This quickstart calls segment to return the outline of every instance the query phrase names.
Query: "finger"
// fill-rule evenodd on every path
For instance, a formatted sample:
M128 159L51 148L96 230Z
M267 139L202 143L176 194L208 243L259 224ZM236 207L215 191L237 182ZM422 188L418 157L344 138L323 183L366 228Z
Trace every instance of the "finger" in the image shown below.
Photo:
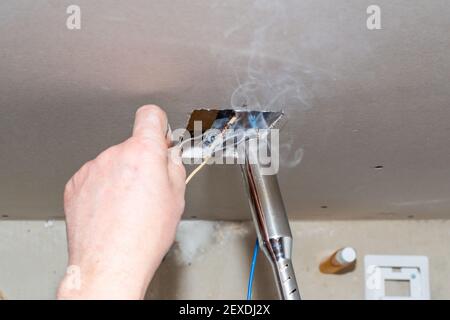
M135 120L133 132L134 137L157 139L162 139L163 141L167 141L166 137L168 130L168 125L166 113L159 107L155 105L148 105L141 107L137 110Z
M171 147L173 144L172 135L172 131L169 123L167 123L167 128L165 138L166 136L166 141L168 146Z
M173 147L169 149L168 158L168 169L169 177L171 181L173 186L178 190L184 190L185 188L186 172L184 166L182 162L181 153L181 149L177 147Z

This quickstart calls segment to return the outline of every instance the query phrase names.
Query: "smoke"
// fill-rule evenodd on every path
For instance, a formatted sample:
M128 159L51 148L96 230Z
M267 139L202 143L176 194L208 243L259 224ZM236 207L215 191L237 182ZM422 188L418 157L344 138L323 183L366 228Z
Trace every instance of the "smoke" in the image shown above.
M287 142L280 145L280 152L279 150L280 158L280 163L284 166L290 168L297 167L295 166L299 165L303 158L304 153L303 148L299 147L295 147L295 143L293 139L293 138L290 137Z
M239 56L222 53L223 64L234 71L237 84L233 89L230 95L230 104L233 109L241 109L246 106L249 110L274 111L283 110L288 119L297 113L310 109L311 91L307 88L313 72L300 63L300 59L293 45L295 41L301 41L299 33L289 28L289 14L288 1L264 0L255 0L248 6L237 4L243 10L233 26L224 34L230 42L247 37L248 41L240 51L241 55ZM303 153L301 146L295 146L300 142L293 140L291 137L280 145L280 154L281 166L294 167L302 161ZM289 128L285 128L283 135L290 136Z

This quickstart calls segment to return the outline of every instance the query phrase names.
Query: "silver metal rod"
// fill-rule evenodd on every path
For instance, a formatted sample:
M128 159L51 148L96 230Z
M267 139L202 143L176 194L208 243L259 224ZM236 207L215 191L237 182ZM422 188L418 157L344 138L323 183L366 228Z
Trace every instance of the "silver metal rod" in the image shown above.
M272 267L281 300L299 300L301 299L291 259L292 245L292 237L289 224L276 175L265 175L258 160L257 150L251 149L246 151L245 163L241 165L245 185L248 193L250 205L261 249L268 259Z

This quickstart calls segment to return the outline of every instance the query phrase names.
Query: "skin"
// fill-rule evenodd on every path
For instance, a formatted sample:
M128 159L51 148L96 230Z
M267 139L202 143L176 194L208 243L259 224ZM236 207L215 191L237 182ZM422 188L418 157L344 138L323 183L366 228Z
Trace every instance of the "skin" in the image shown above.
M69 255L68 270L59 287L57 297L61 299L142 299L148 285L160 263L174 241L176 229L184 209L185 180L186 174L179 155L179 150L169 148L166 136L168 126L166 115L162 109L153 105L140 107L136 114L133 135L127 140L102 152L97 158L86 163L69 181L66 186L64 196Z

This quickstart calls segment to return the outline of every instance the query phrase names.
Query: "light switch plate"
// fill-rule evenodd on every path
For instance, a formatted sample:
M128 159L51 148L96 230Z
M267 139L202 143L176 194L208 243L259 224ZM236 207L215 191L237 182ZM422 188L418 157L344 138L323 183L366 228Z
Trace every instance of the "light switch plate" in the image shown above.
M429 277L429 265L427 256L408 256L386 255L366 255L364 260L365 264L365 296L366 300L430 300ZM386 282L395 283L408 283L408 293L404 295L391 294L387 291Z

